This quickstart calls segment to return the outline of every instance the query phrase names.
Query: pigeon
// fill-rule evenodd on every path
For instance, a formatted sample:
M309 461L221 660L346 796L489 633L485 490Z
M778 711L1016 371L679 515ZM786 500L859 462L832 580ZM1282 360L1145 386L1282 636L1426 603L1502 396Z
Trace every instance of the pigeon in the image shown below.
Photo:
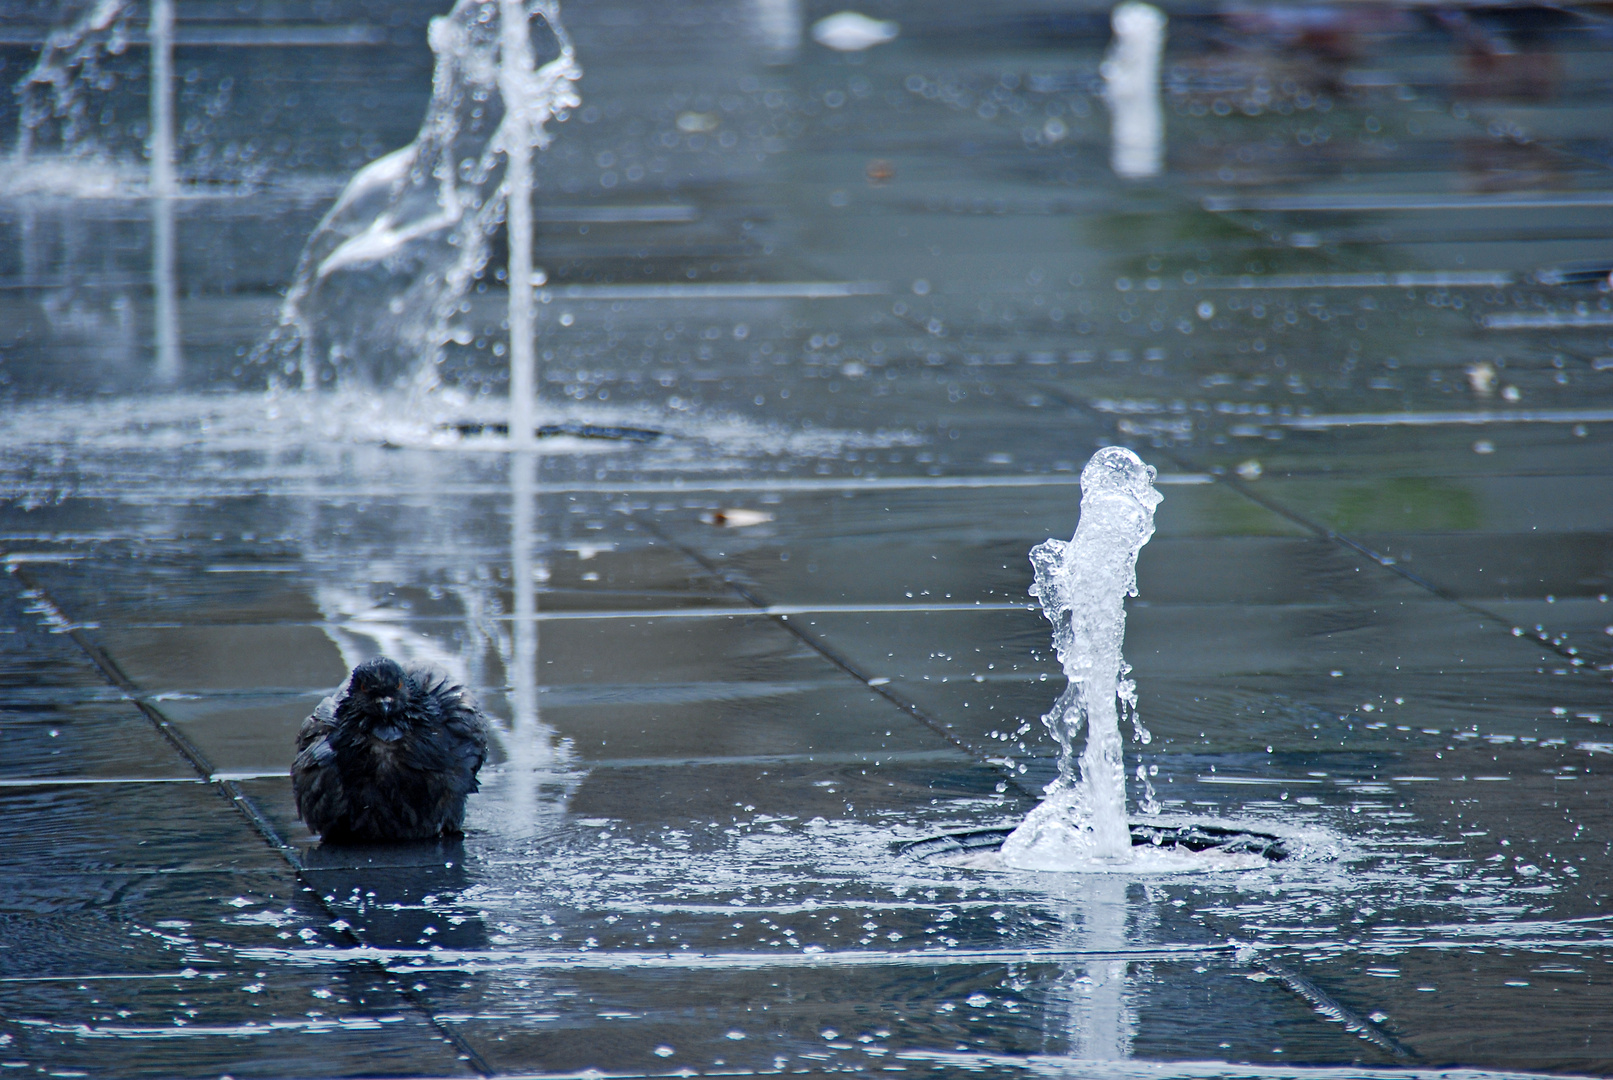
M487 754L488 723L472 693L429 665L405 668L384 656L358 665L335 693L325 698L303 723L296 739L297 756L290 771L298 814L326 842L380 842L424 839L460 833L468 795L478 789L477 773Z

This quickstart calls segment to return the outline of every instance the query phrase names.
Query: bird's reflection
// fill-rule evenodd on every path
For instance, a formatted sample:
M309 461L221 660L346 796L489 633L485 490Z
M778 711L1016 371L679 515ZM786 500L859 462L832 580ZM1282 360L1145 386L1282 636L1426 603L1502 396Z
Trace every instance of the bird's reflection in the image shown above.
M304 854L303 878L321 894L327 909L346 922L360 942L378 949L416 950L421 949L480 950L487 946L487 930L474 908L460 906L459 899L470 884L463 837L384 844L320 844Z

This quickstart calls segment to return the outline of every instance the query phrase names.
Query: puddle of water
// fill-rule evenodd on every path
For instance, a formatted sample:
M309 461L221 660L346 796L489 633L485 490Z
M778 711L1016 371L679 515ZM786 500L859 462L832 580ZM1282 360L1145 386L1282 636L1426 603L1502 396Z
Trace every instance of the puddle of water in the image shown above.
M95 130L83 153L42 143L0 183L0 673L8 744L0 1063L87 1074L598 1070L615 1074L862 1069L1178 1075L1414 1075L1437 1066L1604 1072L1608 1044L1607 604L1608 339L1605 42L1573 13L1521 8L1429 17L1401 10L1285 12L1166 12L1156 162L1110 140L1124 106L1109 13L872 11L897 37L846 53L818 43L791 4L696 2L664 18L610 4L568 10L585 98L536 162L538 457L509 467L503 231L489 235L490 273L468 284L433 392L271 392L290 373L253 360L306 240L354 171L413 140L432 91L424 12L386 26L340 2L316 26L248 13L177 25L172 264L162 278L148 172L145 27L96 59L107 79L78 87ZM1192 875L1043 875L905 857L902 843L1016 824L1055 769L1052 742L1018 744L1058 690L1023 554L1071 525L1080 464L1105 441L1130 442L1170 483L1127 616L1141 707L1155 739L1139 757L1169 819L1242 824L1298 843L1287 861ZM321 849L293 817L289 731L354 662L379 652L442 664L479 690L502 733L461 842L429 851ZM4 71L27 72L48 27L0 29Z

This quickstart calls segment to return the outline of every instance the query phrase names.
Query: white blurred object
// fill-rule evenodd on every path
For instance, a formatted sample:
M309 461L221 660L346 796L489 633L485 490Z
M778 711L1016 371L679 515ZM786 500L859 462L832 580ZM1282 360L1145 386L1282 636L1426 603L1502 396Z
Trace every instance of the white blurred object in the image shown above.
M787 63L793 61L801 45L803 16L800 0L754 0L753 11L755 32L769 63Z
M895 40L899 32L899 24L893 21L875 20L856 12L842 11L819 20L812 27L812 38L826 47L845 52L860 51Z
M1163 116L1160 98L1160 62L1165 40L1166 16L1158 9L1145 3L1129 0L1113 9L1111 21L1115 37L1100 71L1105 81L1105 97L1111 113L1111 166L1116 175L1127 178L1158 176L1163 170Z

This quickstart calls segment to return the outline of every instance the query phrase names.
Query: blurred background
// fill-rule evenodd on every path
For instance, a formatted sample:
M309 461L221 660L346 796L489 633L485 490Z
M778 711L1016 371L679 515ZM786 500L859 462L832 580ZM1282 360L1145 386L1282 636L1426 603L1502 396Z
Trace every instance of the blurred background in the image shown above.
M1101 68L1116 39L1106 5L871 6L833 48L813 37L831 8L765 0L753 4L581 5L564 13L583 69L582 103L536 162L537 257L558 299L573 285L574 311L543 306L545 393L658 404L673 396L743 412L762 393L768 414L791 424L881 393L883 414L935 382L1012 386L1027 376L1079 376L1082 396L1160 396L1161 415L1138 414L1130 423L1170 439L1187 423L1226 430L1303 410L1384 410L1527 391L1531 405L1579 403L1602 388L1605 333L1530 337L1531 320L1605 300L1608 12L1593 5L1212 5L1175 7L1134 57L1142 82L1116 113ZM431 97L430 5L183 3L172 35L173 288L180 345L158 372L152 219L143 190L151 157L149 12L138 3L11 4L0 23L0 74L17 88L0 106L4 151L0 374L11 394L148 388L155 377L193 387L266 387L280 374L260 344L276 323L305 242L354 171L414 139ZM479 303L445 339L421 347L448 383L502 389L497 327ZM860 300L697 293L698 310L641 303L626 285L832 283ZM782 383L829 375L852 392L777 400ZM502 290L500 234L470 296ZM1141 158L1122 162L1126 115L1143 124ZM422 359L393 357L383 378Z

